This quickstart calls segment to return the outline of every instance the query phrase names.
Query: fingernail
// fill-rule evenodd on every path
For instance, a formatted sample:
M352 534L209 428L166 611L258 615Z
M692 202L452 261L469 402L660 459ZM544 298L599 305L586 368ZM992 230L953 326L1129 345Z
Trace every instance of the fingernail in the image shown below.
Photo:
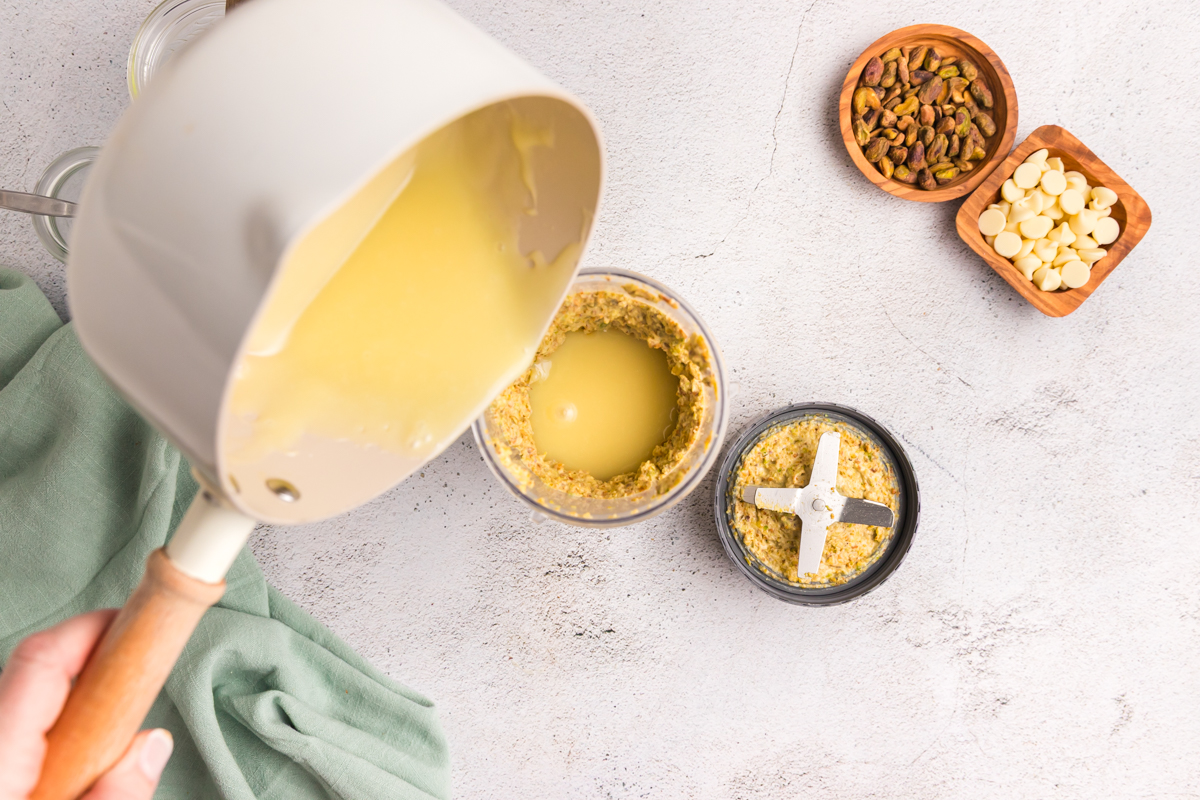
M139 758L139 766L144 775L151 781L158 780L173 750L173 738L167 729L155 729L148 736L142 748Z

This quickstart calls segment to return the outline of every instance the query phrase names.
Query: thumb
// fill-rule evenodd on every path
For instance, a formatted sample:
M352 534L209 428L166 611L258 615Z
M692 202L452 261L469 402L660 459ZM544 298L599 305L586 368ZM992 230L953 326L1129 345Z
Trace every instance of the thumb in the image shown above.
M83 796L80 800L151 800L160 776L173 750L173 738L165 728L140 732L133 740L129 748L119 761L93 785L90 791Z

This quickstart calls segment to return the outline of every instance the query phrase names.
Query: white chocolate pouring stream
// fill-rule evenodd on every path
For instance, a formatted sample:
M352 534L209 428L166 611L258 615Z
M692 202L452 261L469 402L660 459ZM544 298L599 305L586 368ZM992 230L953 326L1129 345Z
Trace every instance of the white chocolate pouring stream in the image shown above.
M259 491L266 481L281 480L296 484L299 502L309 502L313 518L326 514L315 486L303 484L303 460L351 447L366 470L387 462L381 473L406 473L440 452L489 401L527 367L577 262L589 220L581 210L577 229L558 253L521 252L521 222L538 215L535 160L538 149L554 147L554 131L523 118L510 104L480 110L435 133L387 167L336 212L311 231L285 259L277 285L251 331L230 391L222 441L232 489Z

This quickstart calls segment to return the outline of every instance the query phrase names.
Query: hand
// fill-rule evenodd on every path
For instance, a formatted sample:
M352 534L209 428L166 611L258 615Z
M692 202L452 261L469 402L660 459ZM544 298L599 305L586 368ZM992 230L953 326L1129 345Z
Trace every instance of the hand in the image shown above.
M47 630L31 635L18 645L0 675L0 800L26 800L37 784L47 747L45 735L55 722L65 703L73 680L80 672L94 647L116 615L116 610L105 610L77 616ZM169 731L158 729L139 732L121 759L80 800L149 800L174 746Z

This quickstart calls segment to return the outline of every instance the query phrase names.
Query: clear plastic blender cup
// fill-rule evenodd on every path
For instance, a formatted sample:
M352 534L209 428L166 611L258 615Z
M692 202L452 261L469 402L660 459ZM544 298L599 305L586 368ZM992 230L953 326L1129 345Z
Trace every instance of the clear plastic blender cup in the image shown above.
M675 468L660 478L656 485L638 494L608 499L578 497L549 486L514 459L501 455L506 448L503 434L487 412L474 422L473 431L479 449L490 470L505 487L537 514L569 524L590 527L618 527L648 519L676 505L695 489L716 461L724 439L729 413L725 368L719 350L710 330L692 308L670 288L638 273L617 269L583 270L572 285L569 294L593 291L627 291L630 286L637 296L677 323L688 336L697 335L706 342L711 353L710 380L705 382L706 400L698 434Z

